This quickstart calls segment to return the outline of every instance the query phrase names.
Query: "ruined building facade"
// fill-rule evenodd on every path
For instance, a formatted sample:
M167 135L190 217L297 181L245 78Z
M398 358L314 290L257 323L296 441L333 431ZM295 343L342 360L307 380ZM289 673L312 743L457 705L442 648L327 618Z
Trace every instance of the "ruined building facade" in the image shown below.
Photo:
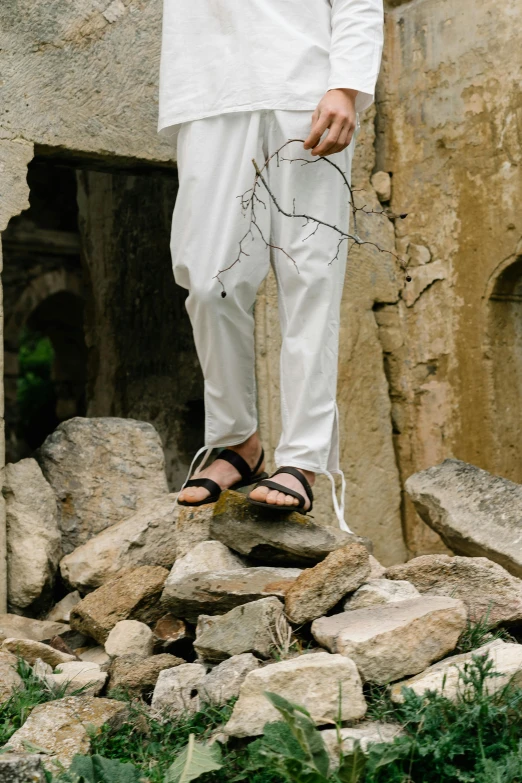
M393 254L366 245L350 253L343 308L339 385L343 468L348 480L348 522L356 531L373 538L376 556L387 564L445 547L415 514L401 492L408 475L452 455L522 483L522 175L522 57L517 40L522 1L393 0L386 13L386 46L376 106L364 115L353 177L361 204L409 215L404 221L371 214L360 220L359 233ZM9 461L25 457L58 422L75 415L133 417L154 423L162 437L172 489L177 487L203 437L202 383L184 305L185 292L173 283L169 257L169 225L177 187L174 151L155 131L162 0L3 1L0 11L0 222L4 293L6 450ZM259 409L265 448L271 452L279 436L277 303L273 278L267 279L256 306ZM53 395L46 410L37 414L31 437L21 434L17 403L20 385L20 341L25 328L47 336L53 345ZM327 482L318 481L318 518L333 523ZM391 195L384 193L375 172L390 174ZM409 283L395 255L407 262ZM0 523L0 555L6 550Z

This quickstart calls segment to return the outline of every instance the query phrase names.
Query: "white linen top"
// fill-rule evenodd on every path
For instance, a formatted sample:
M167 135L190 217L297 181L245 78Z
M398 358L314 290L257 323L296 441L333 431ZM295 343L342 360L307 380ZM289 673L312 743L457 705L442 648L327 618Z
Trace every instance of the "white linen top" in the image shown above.
M326 91L335 88L357 89L356 110L361 111L371 105L380 65L383 37L383 0L164 0L160 85L159 131L173 131L180 123L231 112L262 110L314 110Z

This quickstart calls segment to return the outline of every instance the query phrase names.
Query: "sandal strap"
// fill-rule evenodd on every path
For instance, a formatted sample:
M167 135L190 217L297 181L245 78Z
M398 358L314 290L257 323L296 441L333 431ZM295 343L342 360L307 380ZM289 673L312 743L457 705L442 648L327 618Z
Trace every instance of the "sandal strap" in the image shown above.
M264 451L262 450L260 458L253 471L243 457L236 452L230 449L225 449L217 455L216 459L222 459L233 465L240 474L243 480L247 481L256 475L264 459Z
M301 509L304 508L306 501L302 494L283 485L273 481L269 479L264 479L259 482L256 487L262 486L270 488L291 496L299 500L298 506L293 508Z
M284 466L276 470L272 475L272 477L282 473L286 473L292 475L300 481L304 488L310 502L313 503L314 497L312 489L308 481L302 471L292 466Z
M196 478L188 480L183 486L182 489L189 487L200 487L204 488L210 492L211 496L218 495L222 492L221 487L216 482L211 479L202 477L203 478Z

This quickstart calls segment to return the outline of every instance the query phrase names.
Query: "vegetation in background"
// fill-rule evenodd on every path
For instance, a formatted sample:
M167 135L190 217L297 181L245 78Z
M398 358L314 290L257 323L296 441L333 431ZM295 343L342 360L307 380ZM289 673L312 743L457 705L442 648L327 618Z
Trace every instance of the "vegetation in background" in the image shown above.
M42 440L52 429L52 422L56 426L58 422L55 413L55 392L52 376L52 369L54 361L54 350L49 338L31 330L26 327L22 332L19 351L19 374L17 386L18 424L18 434L27 441L32 448L39 446ZM45 421L45 432L41 429Z

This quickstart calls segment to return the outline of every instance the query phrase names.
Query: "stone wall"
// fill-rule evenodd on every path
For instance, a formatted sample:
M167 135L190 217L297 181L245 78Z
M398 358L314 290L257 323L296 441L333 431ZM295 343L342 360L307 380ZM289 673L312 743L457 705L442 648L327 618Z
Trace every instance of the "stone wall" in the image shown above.
M520 265L522 226L522 179L520 175L522 130L522 61L516 33L522 13L522 0L463 2L456 0L424 0L403 4L388 12L386 56L378 110L379 124L377 167L393 173L393 208L410 212L408 220L397 224L397 248L410 259L412 282L405 285L394 313L403 335L403 343L387 352L387 372L391 390L397 452L402 479L451 455L522 482L520 439L521 418ZM407 507L405 521L408 547L416 553L438 549L441 543L420 524L411 507Z

